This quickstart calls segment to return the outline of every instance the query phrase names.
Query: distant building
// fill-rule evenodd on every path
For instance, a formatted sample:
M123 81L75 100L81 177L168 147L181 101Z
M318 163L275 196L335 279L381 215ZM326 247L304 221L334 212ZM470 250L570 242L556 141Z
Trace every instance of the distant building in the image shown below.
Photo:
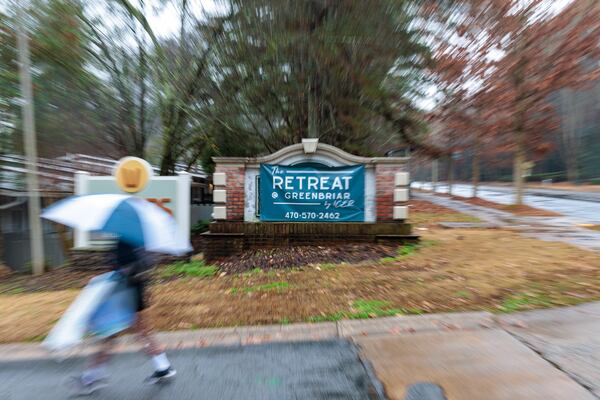
M15 270L28 270L30 261L26 182L27 162L22 155L0 155L0 262ZM73 194L74 190L74 176L76 171L84 171L94 175L111 175L118 160L81 154L68 154L57 158L38 158L37 165L42 207L46 207L56 201ZM187 171L192 177L191 200L191 224L203 219L210 219L212 207L212 190L207 174L199 167L193 167L188 170L184 165L176 165L176 171ZM44 220L43 225L46 262L48 266L59 266L65 262L67 252L72 244L72 231ZM159 168L154 167L156 174Z

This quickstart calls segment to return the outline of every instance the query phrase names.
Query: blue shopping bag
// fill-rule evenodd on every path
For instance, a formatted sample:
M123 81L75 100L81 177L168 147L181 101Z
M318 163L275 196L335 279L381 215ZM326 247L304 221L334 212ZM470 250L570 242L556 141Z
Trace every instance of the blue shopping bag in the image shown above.
M135 290L127 285L125 278L122 278L114 288L100 304L89 320L88 331L91 334L101 338L105 338L119 333L133 325L136 317L136 295Z
M117 272L108 272L92 278L88 284L81 292L52 329L44 341L42 345L49 350L54 352L65 351L79 344L88 332L90 319L96 313L98 309L120 285L124 277Z

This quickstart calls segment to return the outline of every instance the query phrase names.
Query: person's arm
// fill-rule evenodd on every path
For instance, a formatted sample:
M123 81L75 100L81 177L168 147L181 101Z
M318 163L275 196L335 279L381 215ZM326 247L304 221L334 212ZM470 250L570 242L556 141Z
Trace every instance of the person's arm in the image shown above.
M142 248L135 250L136 256L135 261L129 264L125 268L125 275L132 281L138 281L144 278L153 268L155 263L153 255L149 253Z

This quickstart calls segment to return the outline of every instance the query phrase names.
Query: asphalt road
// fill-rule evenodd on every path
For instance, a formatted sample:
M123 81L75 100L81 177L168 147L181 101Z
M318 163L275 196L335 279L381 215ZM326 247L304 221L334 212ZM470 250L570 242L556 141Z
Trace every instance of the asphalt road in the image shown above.
M177 375L171 384L146 386L141 382L151 371L151 363L141 354L137 353L117 355L112 361L110 384L87 398L116 400L205 399L278 399L369 399L374 386L369 374L359 359L356 348L347 341L327 341L325 342L283 343L238 347L219 347L182 350L169 353L173 365L177 370ZM63 400L69 398L69 392L65 384L66 378L80 373L84 365L84 359L70 359L59 363L52 360L37 360L0 363L0 400Z
M524 199L525 204L538 208L557 212L568 218L573 224L600 224L600 192L576 192L564 190L535 188L531 189L526 189ZM502 204L514 204L514 191L511 187L484 185L479 187L478 197ZM453 187L453 194L468 197L472 195L472 185L468 184L455 184ZM412 187L430 189L432 184L425 182L414 182ZM447 193L449 187L444 184L440 184L437 188L436 192Z

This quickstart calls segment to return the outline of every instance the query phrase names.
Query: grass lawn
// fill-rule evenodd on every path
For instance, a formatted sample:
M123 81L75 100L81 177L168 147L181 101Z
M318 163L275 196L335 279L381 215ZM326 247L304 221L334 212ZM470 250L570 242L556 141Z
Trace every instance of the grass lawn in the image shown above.
M551 243L522 237L510 231L475 229L445 230L430 227L423 232L421 245L400 248L396 257L356 264L323 264L294 269L261 271L257 269L243 274L224 275L201 263L160 268L156 273L156 283L151 286L151 306L147 311L158 330L170 330L243 325L323 321L384 316L472 310L487 310L495 312L511 312L528 309L572 304L600 299L600 255L560 243ZM52 272L44 276L57 276L61 283L32 286L31 278L7 279L0 286L0 342L40 340L45 335L73 299L88 277L78 276L70 282L60 273Z

